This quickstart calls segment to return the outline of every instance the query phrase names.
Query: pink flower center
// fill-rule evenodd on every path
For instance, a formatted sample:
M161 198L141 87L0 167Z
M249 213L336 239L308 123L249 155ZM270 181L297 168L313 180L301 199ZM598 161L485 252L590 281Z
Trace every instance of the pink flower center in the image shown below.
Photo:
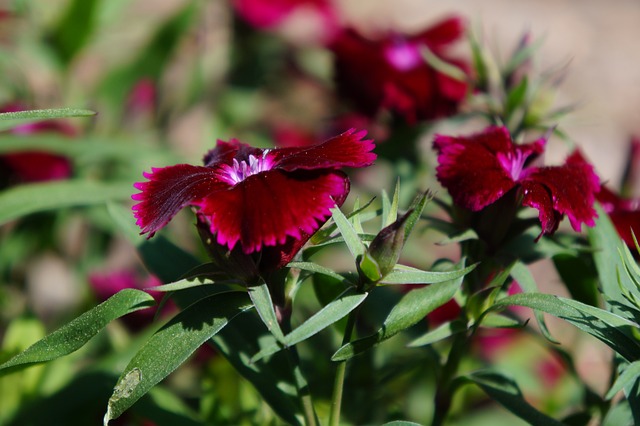
M270 170L273 166L273 162L266 157L269 151L267 148L260 156L249 155L248 162L244 160L240 161L234 158L232 165L226 164L220 166L222 179L233 185L241 182L251 175Z
M511 177L514 181L518 181L520 177L523 170L525 161L528 155L523 155L522 151L514 151L505 154L501 152L497 154L497 158L504 169L509 173Z
M422 61L419 49L415 44L406 42L405 40L398 40L384 48L384 55L387 61L395 68L400 71L408 71L418 66Z

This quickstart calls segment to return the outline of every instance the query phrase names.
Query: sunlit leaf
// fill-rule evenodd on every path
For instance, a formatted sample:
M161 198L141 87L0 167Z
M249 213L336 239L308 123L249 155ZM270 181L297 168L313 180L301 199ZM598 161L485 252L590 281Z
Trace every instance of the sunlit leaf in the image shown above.
M142 396L179 366L199 347L229 323L236 315L251 308L252 305L245 292L228 292L215 295L201 300L186 308L159 330L140 350L129 363L120 377L108 404L108 409L105 415L105 425L110 420L118 417Z
M333 301L327 305L284 337L281 345L275 343L266 347L253 357L251 361L255 362L267 356L274 354L284 347L290 347L303 341L323 330L332 324L343 318L361 304L369 293L357 293L354 288L350 288Z
M415 324L425 318L427 314L449 301L454 295L462 283L462 275L456 279L415 289L405 294L402 298L393 308L386 318L383 324L375 334L356 340L341 347L332 357L332 361L345 361L392 337L401 331Z
M38 363L49 361L74 352L85 344L110 322L126 314L155 305L153 297L143 291L132 289L124 289L107 300L48 335L0 366L0 375L13 371L17 367L22 367Z

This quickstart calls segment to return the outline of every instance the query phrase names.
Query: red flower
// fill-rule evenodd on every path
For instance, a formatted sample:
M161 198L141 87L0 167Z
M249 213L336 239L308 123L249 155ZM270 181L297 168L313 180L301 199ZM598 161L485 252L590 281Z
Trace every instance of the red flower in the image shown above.
M597 196L597 200L601 203L603 210L608 213L619 235L629 247L634 248L635 244L633 238L634 233L636 238L640 238L640 199L626 199L621 197L604 186L602 186L600 191Z
M426 46L438 57L463 69L467 69L466 64L447 57L445 51L450 44L460 38L463 32L463 24L460 18L454 17L442 21L419 34L407 37L397 34L389 34L377 40L366 39L353 30L344 31L330 46L335 54L335 76L338 92L354 104L357 109L369 116L374 116L383 108L401 116L409 123L421 120L451 115L456 111L467 90L467 84L438 71L423 60L420 50L421 46Z
M521 191L523 205L536 208L539 212L539 217L542 227L541 234L554 234L563 215L567 215L573 228L579 232L582 222L589 226L594 226L594 219L597 215L593 207L595 195L600 189L599 178L577 149L568 157L564 165L551 167L534 167L530 165L530 160L543 153L546 140L540 139L532 143L518 145L514 144L506 127L492 127L481 133L466 137L454 137L439 135L435 136L434 147L438 153L437 179L448 190L456 204L473 211L479 211L495 202L512 189L517 188Z
M635 243L633 239L633 234L640 238L640 198L626 198L612 191L606 187L602 186L597 198L605 212L607 212L619 235L630 248L635 249ZM622 183L622 193L633 193L638 180L638 176L640 161L640 139L633 137L631 141L627 158L628 159ZM637 253L633 249L632 253Z
M205 167L182 164L153 170L143 175L150 180L134 185L142 192L132 195L133 199L139 201L133 208L142 233L152 235L166 224L179 210L188 205L197 207L201 216L208 220L211 232L215 236L217 243L232 250L238 245L246 255L268 248L286 251L281 263L292 257L301 246L330 216L329 209L344 202L349 191L349 179L339 169L343 167L363 167L372 164L376 157L371 151L374 145L372 140L362 140L366 132L356 132L352 129L320 144L309 147L273 149L258 149L234 140L228 142L218 141L217 147L204 156Z
M4 169L2 174L7 175L7 179L11 182L38 182L65 179L71 176L73 166L67 157L43 151L24 151L22 152L14 152L0 155L0 166ZM75 129L63 121L55 120L46 120L38 122L19 125L10 130L10 133L17 135L25 135L48 132L57 133L70 137L77 135ZM15 112L25 110L22 106L15 104L3 107L0 112Z

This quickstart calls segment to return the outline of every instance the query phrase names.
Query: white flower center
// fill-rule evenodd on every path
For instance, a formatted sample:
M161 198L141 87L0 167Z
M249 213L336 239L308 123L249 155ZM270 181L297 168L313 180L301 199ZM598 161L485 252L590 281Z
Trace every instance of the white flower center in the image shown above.
M248 162L244 160L240 161L234 158L232 165L225 164L220 167L224 178L228 182L233 185L241 182L248 177L271 169L273 165L272 161L266 158L266 156L269 150L265 150L260 156L249 155Z
M515 151L515 152L506 154L502 153L497 154L498 159L503 167L510 175L514 181L518 180L523 169L525 161L528 156L523 155L522 151Z

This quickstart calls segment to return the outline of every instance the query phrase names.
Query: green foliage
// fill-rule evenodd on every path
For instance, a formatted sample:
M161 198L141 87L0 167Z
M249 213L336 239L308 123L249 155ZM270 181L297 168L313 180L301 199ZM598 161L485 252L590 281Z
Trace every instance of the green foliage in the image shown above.
M154 302L153 298L146 293L136 289L127 289L118 293L99 305L78 317L34 344L24 351L0 365L0 374L5 374L30 365L50 361L73 352L77 350L84 345L110 322L129 313L152 306Z
M108 408L104 421L106 426L109 420L117 418L135 402L180 365L199 347L229 323L235 316L252 307L244 292L232 292L217 294L201 300L186 308L158 331L131 360L120 377L108 404Z

